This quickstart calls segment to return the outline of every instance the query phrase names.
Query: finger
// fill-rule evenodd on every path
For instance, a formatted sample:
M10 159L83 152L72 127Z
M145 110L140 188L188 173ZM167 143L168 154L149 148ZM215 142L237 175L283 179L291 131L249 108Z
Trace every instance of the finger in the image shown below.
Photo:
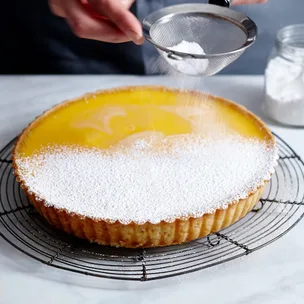
M118 43L130 41L130 39L120 30L108 21L104 20L99 20L91 17L83 5L77 0L63 0L62 3L66 18L71 27L76 35L82 38L92 39L107 42Z
M125 9L130 9L132 5L134 2L134 0L119 0L119 1L123 7L127 8ZM84 5L88 4L88 1L90 0L78 0L82 2L80 3L86 4Z
M143 40L143 36L142 29L141 25L137 18L128 10L117 0L89 0L89 3L95 11L96 11L100 14L106 17L111 21L132 40L137 44L142 44Z
M49 6L53 14L57 15L57 16L65 18L63 17L65 17L65 13L62 7L62 0L49 0Z
M82 4L88 11L91 16L95 18L107 19L103 16L102 16L96 12L88 2L88 0L79 0ZM132 0L119 0L122 6L123 6L128 10L129 10L131 6L134 1Z
M120 2L124 8L125 7L126 9L130 9L131 7L134 2L134 0L120 0Z
M233 5L237 5L252 4L260 4L265 3L268 1L266 0L233 0L232 3Z

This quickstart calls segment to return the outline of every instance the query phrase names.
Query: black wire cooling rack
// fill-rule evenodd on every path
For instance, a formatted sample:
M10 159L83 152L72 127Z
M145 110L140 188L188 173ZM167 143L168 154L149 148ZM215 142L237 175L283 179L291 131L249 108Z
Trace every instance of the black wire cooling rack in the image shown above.
M124 280L143 281L167 278L200 270L232 260L251 253L269 244L284 235L300 221L304 214L304 164L300 158L285 141L276 135L280 153L280 158L276 171L263 196L256 208L240 221L216 234L212 234L207 237L184 245L151 249L136 249L136 250L112 248L97 245L75 238L53 228L33 209L14 177L10 158L13 145L15 140L11 141L0 153L0 235L10 244L30 257L50 266L74 272L97 277Z

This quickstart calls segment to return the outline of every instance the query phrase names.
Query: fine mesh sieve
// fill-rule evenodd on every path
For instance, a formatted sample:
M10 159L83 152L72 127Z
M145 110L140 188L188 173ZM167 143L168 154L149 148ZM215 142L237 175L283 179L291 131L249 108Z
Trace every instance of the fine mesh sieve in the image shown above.
M143 30L145 38L155 46L159 52L172 67L179 72L191 75L200 75L209 76L217 73L237 59L256 39L257 28L254 22L249 18L243 14L228 8L210 4L183 4L167 7L155 12L146 17L143 21ZM178 51L172 48L183 41L198 43L203 48L204 52L200 54L188 53L184 51Z

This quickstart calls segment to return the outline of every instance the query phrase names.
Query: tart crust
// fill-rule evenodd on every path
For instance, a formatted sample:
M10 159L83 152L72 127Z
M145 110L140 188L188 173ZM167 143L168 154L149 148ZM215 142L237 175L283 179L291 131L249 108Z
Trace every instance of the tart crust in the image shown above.
M14 171L16 178L25 192L31 203L40 214L44 218L52 225L58 229L62 230L79 238L88 240L103 245L130 248L145 248L167 246L189 242L219 231L229 226L238 221L250 212L259 201L264 191L264 189L268 181L264 181L264 185L260 187L255 191L248 194L246 198L233 202L225 209L217 209L213 214L205 214L201 217L197 218L177 218L171 222L163 221L157 224L153 224L148 222L141 224L132 223L128 224L124 224L118 221L112 222L105 220L99 220L76 214L49 205L35 194L30 192L18 170L18 166L16 161L20 145L26 138L31 131L43 118L47 116L55 109L66 106L70 103L77 101L85 96L89 98L94 95L99 94L125 90L132 90L132 87L127 87L90 93L78 98L64 102L45 112L30 124L21 134L16 142L13 152L12 158ZM261 129L265 135L265 139L271 148L275 146L275 140L270 131L262 121L253 114L243 107L232 102L215 96L208 96L239 111L249 119ZM145 87L141 88L160 90L180 92L176 89L169 89L161 87ZM195 91L186 93L191 94L206 96L203 93L199 93Z
M145 248L167 246L189 242L219 231L227 227L241 219L249 212L250 212L259 201L265 188L261 187L247 198L239 201L230 205L224 210L218 209L214 214L206 214L199 218L177 219L172 222L167 222L163 221L157 224L146 223L142 225L132 223L125 225L119 222L112 223L102 220L96 220L70 213L64 210L48 206L42 201L37 200L34 194L30 194L26 191L30 201L38 212L52 225L59 229L83 239L103 245L108 245L117 247L134 248Z

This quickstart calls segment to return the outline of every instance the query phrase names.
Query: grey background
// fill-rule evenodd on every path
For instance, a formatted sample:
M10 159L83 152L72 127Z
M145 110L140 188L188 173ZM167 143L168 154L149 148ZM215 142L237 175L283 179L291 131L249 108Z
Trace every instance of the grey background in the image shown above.
M260 74L264 73L265 66L269 55L273 46L277 33L281 28L291 24L304 23L304 0L268 0L268 3L261 5L251 5L233 8L243 12L255 21L259 30L258 38L255 44L242 55L238 60L222 71L222 73L235 74Z

